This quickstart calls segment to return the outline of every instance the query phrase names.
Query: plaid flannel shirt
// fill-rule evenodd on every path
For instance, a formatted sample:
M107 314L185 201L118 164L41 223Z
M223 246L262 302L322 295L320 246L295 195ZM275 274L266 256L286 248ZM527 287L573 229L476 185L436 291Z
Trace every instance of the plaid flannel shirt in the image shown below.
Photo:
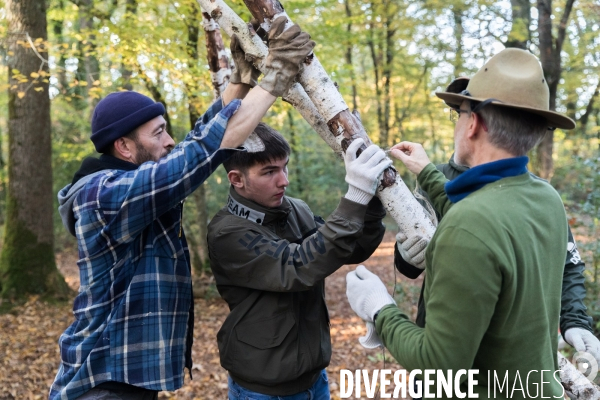
M240 101L236 99L224 108L220 99L210 107L183 141L166 157L157 162L146 162L133 171L105 170L94 175L77 193L72 207L79 250L80 289L73 308L75 320L59 338L61 363L48 399L74 399L101 383L109 381L122 382L153 390L175 390L183 385L185 366L191 366L191 359L186 359L186 344L190 346L193 304L189 255L181 225L182 201L208 177L235 150L219 149L229 118L239 109Z

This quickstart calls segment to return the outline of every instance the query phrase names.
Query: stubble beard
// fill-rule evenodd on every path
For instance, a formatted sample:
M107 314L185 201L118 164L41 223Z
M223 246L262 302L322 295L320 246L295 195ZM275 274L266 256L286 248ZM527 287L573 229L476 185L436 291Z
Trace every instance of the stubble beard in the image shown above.
M138 142L136 140L135 144L136 148L136 153L135 164L140 165L144 163L149 161L158 162L160 158L164 157L170 153L170 150L165 151L165 153L158 158L156 158Z

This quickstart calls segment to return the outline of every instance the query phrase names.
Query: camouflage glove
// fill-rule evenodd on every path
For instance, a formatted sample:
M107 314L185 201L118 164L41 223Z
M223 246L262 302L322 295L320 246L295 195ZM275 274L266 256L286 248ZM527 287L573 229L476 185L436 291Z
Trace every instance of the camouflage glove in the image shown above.
M287 18L282 16L272 23L268 38L269 53L266 59L265 64L264 76L258 85L274 96L279 97L287 93L300 69L301 65L314 48L315 44L307 33L301 31L300 27L296 24L284 31Z
M256 68L255 68L251 61L247 59L245 53L242 48L236 35L235 34L231 36L230 48L234 64L234 68L229 81L234 84L238 84L242 83L254 88L258 83L258 78L262 73Z

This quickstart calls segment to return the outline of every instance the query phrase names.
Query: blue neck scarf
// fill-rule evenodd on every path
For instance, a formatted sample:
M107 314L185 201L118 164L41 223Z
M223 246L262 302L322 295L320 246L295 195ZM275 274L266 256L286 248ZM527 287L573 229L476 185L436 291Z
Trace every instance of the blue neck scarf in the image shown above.
M518 176L527 172L526 166L529 161L528 156L521 156L512 158L504 159L476 166L466 171L456 178L450 181L445 184L445 191L452 203L456 203L488 184L499 180L508 177Z

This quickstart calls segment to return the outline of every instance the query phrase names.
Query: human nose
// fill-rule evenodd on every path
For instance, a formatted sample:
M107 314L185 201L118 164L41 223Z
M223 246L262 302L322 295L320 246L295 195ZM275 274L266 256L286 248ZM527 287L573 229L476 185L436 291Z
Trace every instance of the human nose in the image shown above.
M164 147L170 150L174 149L175 143L173 139L170 135L165 135L167 136L167 140Z
M282 171L279 175L279 179L278 183L280 187L287 187L289 184L288 176L287 175L287 171Z

